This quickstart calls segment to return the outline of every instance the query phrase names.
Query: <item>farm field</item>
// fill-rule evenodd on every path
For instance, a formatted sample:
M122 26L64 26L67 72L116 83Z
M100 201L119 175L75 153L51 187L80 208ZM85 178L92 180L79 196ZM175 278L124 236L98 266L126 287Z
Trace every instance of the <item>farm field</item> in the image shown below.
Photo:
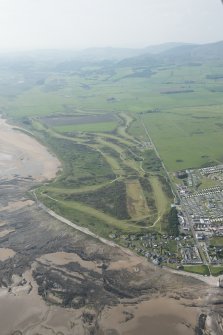
M223 141L223 97L221 87L223 78L215 76L223 71L222 61L178 64L132 65L125 61L105 67L102 65L82 67L76 72L62 66L42 72L43 79L28 81L24 76L24 86L16 86L16 90L3 96L0 101L0 107L4 115L29 131L58 156L62 163L62 171L52 183L40 187L39 195L42 201L65 216L91 228L96 232L103 231L103 235L107 237L121 231L135 232L156 231L165 233L168 226L167 218L173 198L170 186L169 173L188 168L217 164L223 161L223 153L220 145ZM10 82L10 73L4 74L6 82Z
M139 76L139 72L136 68L124 65L120 66L115 66L111 69L107 68L103 68L103 74L93 68L84 69L78 74L71 74L68 72L59 72L52 74L45 74L46 78L42 85L36 85L22 91L21 86L19 93L12 95L10 99L5 98L2 102L4 110L10 114L13 118L19 118L27 116L38 117L61 115L65 115L102 114L114 113L123 111L131 113L138 113L156 109L166 110L171 109L193 108L203 106L221 106L223 102L221 87L221 80L210 79L210 75L220 73L222 64L209 62L197 66L179 65L164 66L160 65L155 68L150 75Z
M146 128L150 134L158 151L168 170L173 171L189 168L198 168L210 164L216 165L223 161L223 157L221 147L217 144L222 142L222 129L223 121L222 106L213 106L211 107L187 108L167 110L160 112L143 114L142 118ZM132 124L131 131L135 134L137 134L136 124ZM138 133L140 133L140 121L138 121Z

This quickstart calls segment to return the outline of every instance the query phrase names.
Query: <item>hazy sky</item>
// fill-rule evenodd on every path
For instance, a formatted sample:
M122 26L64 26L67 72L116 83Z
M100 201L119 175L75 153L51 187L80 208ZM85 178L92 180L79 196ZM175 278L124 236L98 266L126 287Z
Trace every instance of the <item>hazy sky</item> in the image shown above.
M99 46L130 47L142 47L150 45L176 41L205 43L223 39L223 6L220 0L0 0L0 49L60 48L82 48Z

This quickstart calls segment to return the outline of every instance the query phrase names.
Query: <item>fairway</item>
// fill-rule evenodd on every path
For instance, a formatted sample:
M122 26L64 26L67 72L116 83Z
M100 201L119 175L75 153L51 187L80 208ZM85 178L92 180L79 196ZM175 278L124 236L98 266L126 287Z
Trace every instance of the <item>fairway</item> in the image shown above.
M155 202L156 203L157 211L157 218L155 222L154 221L154 226L157 225L159 226L160 222L162 222L162 217L167 213L168 213L170 206L170 200L164 192L162 188L162 185L160 181L157 177L153 176L155 177L150 178L150 182L153 189ZM160 228L161 230L161 225Z
M143 219L149 215L149 211L143 191L140 184L138 180L130 180L126 182L127 190L127 204L129 215L130 215L132 219L137 220Z

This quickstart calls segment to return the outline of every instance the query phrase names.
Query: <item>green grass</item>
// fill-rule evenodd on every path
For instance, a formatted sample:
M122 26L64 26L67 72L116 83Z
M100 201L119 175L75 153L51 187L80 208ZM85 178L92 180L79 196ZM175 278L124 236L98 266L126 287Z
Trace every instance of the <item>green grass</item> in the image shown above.
M215 246L222 246L223 248L223 237L211 237L209 241L210 245Z
M84 186L80 188L70 188L54 187L51 183L51 186L43 186L39 189L43 192L51 192L57 195L58 194L65 194L69 195L70 194L74 194L85 193L95 191L105 186L110 184L110 181L95 185L90 185Z
M148 113L143 115L143 120L165 165L169 171L174 171L189 168L198 168L205 164L212 162L219 164L223 159L222 147L218 145L223 141L223 136L222 127L223 121L222 106L207 106L205 107L187 108L183 107L180 109L167 109L161 112L155 113ZM130 128L131 133L146 138L146 136L143 128L139 121L132 124Z
M163 264L169 268L176 270L177 270L177 267L178 265L174 263L165 263Z
M150 182L153 190L153 193L157 210L157 217L155 222L154 225L157 229L162 230L162 220L165 215L166 214L167 214L170 208L171 199L167 196L163 190L162 185L159 179L155 176L151 176L150 178Z
M222 162L223 156L220 144L223 140L223 134L222 130L223 118L222 110L223 102L222 92L211 92L212 87L219 86L219 82L215 83L212 79L207 79L207 75L220 72L217 63L210 62L199 66L180 66L160 67L155 70L153 75L149 77L124 77L135 72L131 67L116 68L111 72L101 74L89 71L87 76L77 74L72 76L51 74L46 78L44 87L35 86L23 92L18 91L14 99L3 97L0 102L0 107L11 117L35 116L59 114L79 115L81 111L88 114L126 111L131 113L132 117L126 113L120 117L124 118L130 133L138 137L146 138L140 122L132 122L139 112L146 112L158 107L161 113L145 113L143 118L162 159L169 170L174 171L186 168L200 167L205 164ZM69 131L100 132L102 126L104 131L113 131L116 126L116 122L105 122L105 124L95 124L60 126L57 130L63 132ZM162 94L163 91L172 89L191 89L195 92L184 94ZM130 140L131 138L125 131L124 127L119 127L118 134ZM58 78L62 85L54 85ZM108 102L111 96L115 98L114 102ZM84 89L84 85L89 85L89 90ZM9 75L7 82L11 79Z
M214 187L219 185L219 181L210 179L211 178L207 178L203 177L201 180L201 184L198 189L201 190L207 188L209 188Z
M223 274L223 266L210 266L211 274L214 276L218 276Z
M177 253L177 241L173 240L169 240L167 245L165 245L165 250L166 248L169 252L173 253Z
M206 275L209 276L210 274L208 267L205 265L185 265L184 267L184 271L198 274L202 275Z

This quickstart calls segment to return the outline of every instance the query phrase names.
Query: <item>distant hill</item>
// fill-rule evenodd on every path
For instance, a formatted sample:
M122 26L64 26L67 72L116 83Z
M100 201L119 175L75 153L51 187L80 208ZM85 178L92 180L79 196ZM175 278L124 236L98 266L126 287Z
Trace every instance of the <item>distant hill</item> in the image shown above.
M192 62L208 60L215 59L222 59L223 57L223 41L218 42L214 43L199 45L185 45L176 47L166 51L159 54L159 59L163 61L174 62Z
M76 53L75 56L76 59L80 59L83 61L87 61L96 62L105 60L120 61L124 59L136 57L146 54L158 54L162 52L166 51L179 46L184 45L184 43L176 43L172 42L174 43L166 43L158 45L154 45L143 48L136 49L132 48L116 48L112 47L102 48L90 48L82 50Z
M150 54L157 54L173 49L177 47L180 47L188 44L184 43L176 42L169 42L171 43L166 43L162 44L149 46L143 49L141 49L143 52L143 54L149 53Z
M118 61L126 58L133 57L137 56L143 53L142 49L121 48L116 48L108 47L106 48L90 48L82 50L76 53L75 56L76 59L80 59L83 61L97 62L100 61L109 60Z
M112 47L102 48L91 48L80 51L75 55L75 57L80 58L82 58L82 60L94 61L107 60L112 60L116 61L121 60L127 58L136 57L145 54L158 54L162 52L166 51L179 46L184 45L184 43L176 43L172 42L174 43L166 43L158 45L149 46L145 48L134 49L132 48L116 48Z
M143 54L136 57L125 59L119 62L119 66L131 66L135 67L144 66L153 66L165 64L169 65L171 64L194 63L203 61L214 60L218 59L219 60L223 59L223 41L218 42L214 43L200 45L190 44L183 44L176 46L172 45L173 47L168 48L164 51L160 52L150 52L150 47L146 48L147 52ZM158 49L155 48L156 51L161 50L165 46L161 45Z
M192 53L193 57L197 57L201 59L223 59L223 41L218 42L209 44L205 44L197 47Z
M130 67L139 68L144 67L149 68L166 65L177 64L198 64L201 62L210 60L223 59L223 41L201 45L180 43L168 43L150 46L141 49L121 48L91 48L83 50L41 50L22 52L0 52L0 67L12 67L17 70L27 70L36 63L44 71L52 70L61 71L79 71L79 69L93 65L99 68L108 68L111 72L113 67Z

